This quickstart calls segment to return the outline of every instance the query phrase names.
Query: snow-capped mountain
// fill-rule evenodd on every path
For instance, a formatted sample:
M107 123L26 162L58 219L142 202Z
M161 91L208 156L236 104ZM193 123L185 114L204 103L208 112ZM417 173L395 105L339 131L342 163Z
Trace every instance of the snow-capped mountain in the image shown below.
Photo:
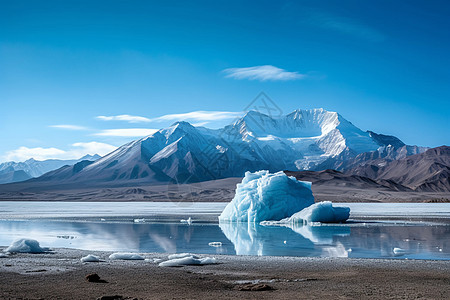
M231 125L215 130L202 127L195 127L186 122L178 122L151 135L124 145L93 163L80 163L50 172L35 180L44 181L60 180L82 182L127 182L131 180L136 183L167 182L192 182L231 177L242 177L246 171L266 169L272 172L283 170L306 170L313 169L328 159L344 154L351 159L359 154L374 151L382 147L404 145L398 138L362 131L337 113L319 109L310 110L296 110L289 114L275 118L252 110Z
M75 160L64 160L52 159L40 161L33 159L29 159L23 162L6 162L0 164L0 183L4 183L15 182L26 180L33 177L38 177L50 171L60 168L65 165L72 165L78 162L85 160L89 160L93 161L98 159L101 157L97 155L87 155L79 159Z

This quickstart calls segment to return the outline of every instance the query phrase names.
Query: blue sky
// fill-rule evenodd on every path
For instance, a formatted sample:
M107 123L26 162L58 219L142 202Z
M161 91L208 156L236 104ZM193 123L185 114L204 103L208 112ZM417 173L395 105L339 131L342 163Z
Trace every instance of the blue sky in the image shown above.
M450 1L158 1L18 1L0 1L0 160L22 160L32 156L39 159L73 157L90 152L105 153L138 136L169 125L179 118L197 124L216 127L229 123L263 90L285 114L299 108L322 108L338 112L362 129L397 136L406 143L427 146L450 145L450 81Z

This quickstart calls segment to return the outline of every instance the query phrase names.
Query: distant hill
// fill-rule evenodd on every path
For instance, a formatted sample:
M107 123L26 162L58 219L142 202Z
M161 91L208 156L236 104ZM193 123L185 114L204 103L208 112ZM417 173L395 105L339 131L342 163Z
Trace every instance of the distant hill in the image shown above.
M29 174L22 170L15 170L11 169L6 169L2 171L0 171L0 184L24 181L29 179L32 178Z
M62 167L66 165L72 165L78 162L83 160L87 160L94 161L100 158L100 156L96 154L97 155L87 155L79 159L73 160L62 160L52 159L40 161L34 159L30 159L23 162L6 162L0 164L0 184L8 183L17 182L23 181L34 177L38 177L48 172Z

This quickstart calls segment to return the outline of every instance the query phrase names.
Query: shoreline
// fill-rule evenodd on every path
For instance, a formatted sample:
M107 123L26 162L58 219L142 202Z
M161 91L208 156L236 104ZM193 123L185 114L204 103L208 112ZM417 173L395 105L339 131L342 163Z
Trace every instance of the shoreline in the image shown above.
M142 253L149 261L128 261L108 260L111 251L91 251L61 248L55 248L51 253L33 254L15 254L0 259L0 299L58 299L96 299L102 296L120 295L126 297L141 299L227 299L236 297L250 299L310 299L314 298L331 299L383 299L387 298L420 299L447 299L450 295L450 261L424 260L329 258L210 255L200 255L201 257L214 256L219 264L198 266L168 267L159 267L152 259L167 259L167 253ZM266 285L274 289L265 291L242 291L243 287L253 284ZM88 254L95 254L105 261L97 263L81 263L80 258ZM86 282L85 275L96 272L105 283Z

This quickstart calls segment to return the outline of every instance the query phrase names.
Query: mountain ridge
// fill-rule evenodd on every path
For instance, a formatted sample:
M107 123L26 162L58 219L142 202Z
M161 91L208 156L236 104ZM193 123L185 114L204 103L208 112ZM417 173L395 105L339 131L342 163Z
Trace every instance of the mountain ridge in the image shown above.
M429 149L424 152L394 160L386 159L380 159L370 160L365 163L354 167L344 173L355 175L368 177L377 180L389 180L394 181L410 188L416 191L425 191L430 192L441 191L450 192L450 146L442 146Z
M347 160L352 159L364 153L372 152L385 148L404 145L398 138L359 129L340 114L322 109L303 110L299 109L285 115L274 117L255 111L250 111L233 123L220 129L210 129L203 127L196 127L187 122L177 122L150 135L126 144L92 163L80 165L72 166L61 168L28 181L38 184L44 182L56 184L85 184L104 183L110 185L129 185L134 182L151 184L161 182L185 183L206 181L231 177L242 177L246 171L254 171L266 169L272 172L283 170L314 170L329 160L342 156Z

